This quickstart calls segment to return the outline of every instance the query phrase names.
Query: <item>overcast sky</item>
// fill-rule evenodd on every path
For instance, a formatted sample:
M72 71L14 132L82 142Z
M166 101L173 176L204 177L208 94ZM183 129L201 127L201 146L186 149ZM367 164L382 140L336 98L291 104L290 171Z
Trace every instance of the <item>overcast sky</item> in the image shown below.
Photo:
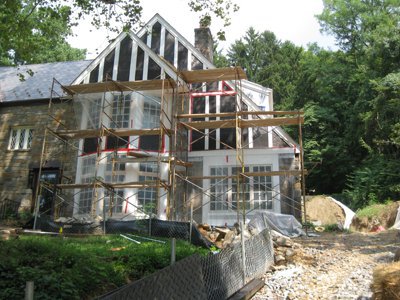
M260 32L267 30L274 32L278 39L283 41L288 40L297 45L306 47L310 43L316 42L321 46L325 48L335 48L333 38L320 33L320 27L314 15L321 13L323 7L322 0L233 0L240 6L240 10L232 15L232 24L226 30L226 42L220 44L221 48L227 49L236 40L242 37L251 26ZM179 32L192 43L194 42L194 28L198 27L199 21L199 16L195 13L190 11L187 4L188 0L142 0L143 10L143 21L148 21L155 13L159 13L166 20ZM89 31L92 29L87 22L82 22L73 32L77 35L68 40L75 47L88 49L88 54L87 58L93 58L107 46L106 30L95 30ZM217 32L220 27L215 21L211 28L213 35Z

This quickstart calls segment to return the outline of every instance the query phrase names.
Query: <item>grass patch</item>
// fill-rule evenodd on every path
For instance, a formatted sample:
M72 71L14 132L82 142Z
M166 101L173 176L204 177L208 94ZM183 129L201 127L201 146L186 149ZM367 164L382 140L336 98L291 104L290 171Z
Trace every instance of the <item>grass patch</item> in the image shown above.
M372 204L361 209L356 212L357 217L361 218L364 217L370 219L377 216L381 215L384 211L386 209L387 205L383 204Z
M167 238L165 244L144 241L139 245L117 236L96 236L84 238L70 238L39 236L21 236L18 240L0 241L0 299L23 299L26 280L35 282L35 299L89 299L102 294L127 283L141 278L169 265L170 261L170 243ZM195 253L206 254L209 250L193 246L185 241L177 240L176 259L179 260Z

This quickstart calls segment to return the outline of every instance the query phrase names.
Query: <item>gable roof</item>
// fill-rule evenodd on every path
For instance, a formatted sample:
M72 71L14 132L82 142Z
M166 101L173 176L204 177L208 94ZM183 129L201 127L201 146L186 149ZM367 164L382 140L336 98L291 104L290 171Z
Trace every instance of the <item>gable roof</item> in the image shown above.
M84 60L80 61L73 61L39 64L27 65L19 67L0 67L0 103L6 103L18 101L25 101L45 99L49 99L50 96L53 78L55 78L62 84L70 84L83 69L87 67L91 60ZM54 91L60 95L62 95L61 87L55 85ZM25 80L21 81L18 75L20 73L25 76ZM27 72L28 70L32 70L34 75L30 76Z
M137 36L142 39L146 33L151 32L152 26L158 22L160 23L185 47L199 60L202 62L206 69L214 69L215 67L199 50L182 35L173 27L161 16L157 13L137 32ZM176 69L178 67L175 65Z

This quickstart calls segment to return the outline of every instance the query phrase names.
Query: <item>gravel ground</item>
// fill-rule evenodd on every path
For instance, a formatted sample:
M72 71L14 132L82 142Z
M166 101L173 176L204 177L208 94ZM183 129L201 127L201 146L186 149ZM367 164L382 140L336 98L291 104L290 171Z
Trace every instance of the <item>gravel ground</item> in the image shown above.
M292 239L301 246L295 247L295 255L292 261L285 266L276 266L265 275L265 286L251 299L255 300L268 299L323 299L371 299L372 293L370 289L373 269L379 264L391 262L394 256L394 252L400 245L400 239L396 231L387 231L379 233L361 234L362 233L340 234L325 233L318 237Z

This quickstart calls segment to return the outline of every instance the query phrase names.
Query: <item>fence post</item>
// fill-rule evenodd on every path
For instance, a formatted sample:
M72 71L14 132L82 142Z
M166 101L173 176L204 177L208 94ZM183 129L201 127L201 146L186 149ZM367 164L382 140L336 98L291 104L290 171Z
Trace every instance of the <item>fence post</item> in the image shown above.
M175 263L176 255L176 238L172 238L171 241L171 260L170 265L173 265Z
M32 281L28 281L26 282L25 293L25 300L33 300L34 298L33 299L34 293L34 282Z
M103 198L103 233L105 236L106 232L106 200L107 199ZM109 207L111 207L111 196L108 201L109 201Z
M192 235L193 219L193 201L191 201L190 210L190 222L189 237L189 241L191 244L192 239Z
M246 283L246 268L245 251L245 243L244 230L244 226L243 221L240 221L241 238L242 254L242 259L243 277L243 287Z
M149 229L148 235L151 236L152 236L152 231L151 233L152 229L152 214L150 214L149 219L149 226L148 231Z

